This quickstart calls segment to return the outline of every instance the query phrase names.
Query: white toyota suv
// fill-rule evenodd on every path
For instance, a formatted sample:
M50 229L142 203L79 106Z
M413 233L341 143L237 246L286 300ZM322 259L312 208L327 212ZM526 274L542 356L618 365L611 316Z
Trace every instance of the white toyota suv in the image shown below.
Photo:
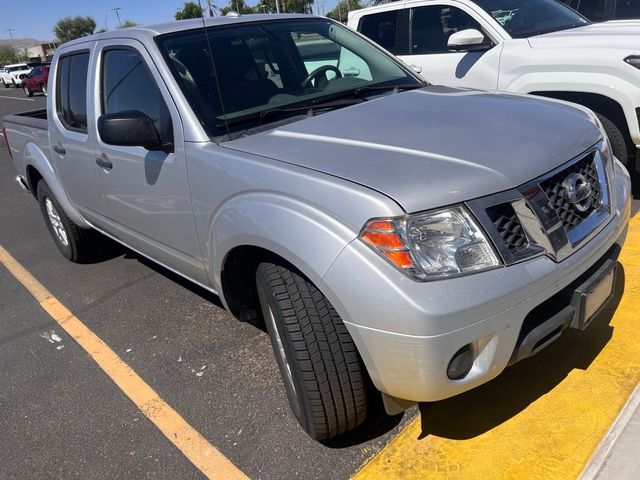
M22 83L22 79L32 70L25 62L20 64L16 64L6 65L4 69L0 70L0 80L3 84L5 88L8 88L9 86L20 87Z
M574 102L588 107L597 113L609 137L615 156L630 168L634 165L640 170L640 161L636 161L640 144L640 21L612 22L593 24L572 9L554 0L411 0L390 3L351 12L348 24L406 62L432 83L539 95Z

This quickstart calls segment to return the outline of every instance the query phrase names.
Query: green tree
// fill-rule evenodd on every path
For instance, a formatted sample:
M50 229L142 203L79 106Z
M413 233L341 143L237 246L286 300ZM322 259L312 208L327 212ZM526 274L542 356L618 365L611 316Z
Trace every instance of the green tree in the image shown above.
M120 29L124 28L128 28L138 26L138 23L129 20L125 20L118 28Z
M366 6L359 0L340 0L337 6L327 14L327 17L331 18L338 21L345 22L347 21L349 11L360 9L364 8ZM347 1L348 3L348 9L347 6Z
M202 10L198 4L193 2L185 2L182 9L178 9L175 15L175 20L180 20L200 18L202 17Z
M96 23L94 19L90 17L77 16L75 17L65 17L59 20L54 26L53 31L60 43L67 42L82 37L93 34L96 27Z
M3 65L15 63L19 60L18 59L17 53L14 47L10 45L0 45L0 65Z
M314 3L313 0L279 0L280 13L304 13L309 14L313 13L312 8ZM254 9L254 13L276 13L276 0L260 0Z
M246 4L245 0L231 0L229 6L223 7L219 10L221 15L225 15L229 12L236 12L242 14L248 14L257 13L257 7L251 7Z

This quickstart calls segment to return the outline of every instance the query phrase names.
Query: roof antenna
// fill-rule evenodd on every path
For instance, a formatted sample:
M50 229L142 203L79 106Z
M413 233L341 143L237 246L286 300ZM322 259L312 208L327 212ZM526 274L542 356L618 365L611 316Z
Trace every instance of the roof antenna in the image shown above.
M215 64L213 57L213 51L210 39L208 33L204 16L204 11L201 4L201 0L197 0L200 9L203 28L204 33L206 40L209 57L213 75L216 83L216 88L218 93L223 116L227 135L230 139L231 136L227 118L226 117L226 110L224 106L223 98L220 87L220 84ZM209 13L213 13L213 9L209 9Z

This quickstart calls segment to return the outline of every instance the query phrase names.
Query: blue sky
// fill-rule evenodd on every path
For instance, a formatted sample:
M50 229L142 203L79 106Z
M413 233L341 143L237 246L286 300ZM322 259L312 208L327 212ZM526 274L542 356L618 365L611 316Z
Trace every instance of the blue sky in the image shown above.
M123 21L127 19L140 24L148 24L161 23L173 20L176 9L183 5L184 0L111 0L107 2L86 0L57 0L32 3L27 0L23 2L12 0L0 0L0 39L9 39L9 33L6 29L12 28L14 38L33 38L41 40L52 40L54 36L52 30L54 24L60 17L80 15L94 17L98 28L104 27L106 18L109 29L117 27L117 19L114 12L110 12L107 20L107 14L110 8L121 7L120 16ZM337 4L337 0L325 0L325 8L327 12ZM213 1L219 8L228 4L227 0ZM257 4L259 0L247 0L247 4L252 5ZM204 6L206 0L200 0Z

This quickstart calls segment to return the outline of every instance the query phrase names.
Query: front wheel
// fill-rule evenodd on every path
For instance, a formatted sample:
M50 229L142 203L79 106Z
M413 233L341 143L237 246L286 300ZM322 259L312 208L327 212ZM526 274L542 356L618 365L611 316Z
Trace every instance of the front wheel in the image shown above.
M41 90L44 96L46 97L47 95L47 88L46 84L42 84L41 86Z
M31 97L33 96L33 92L25 85L23 88L24 92L26 97Z
M4 87L5 88L9 88L9 86L4 80L3 78L2 83Z
M41 211L46 223L48 229L55 242L57 247L65 258L73 262L80 263L91 259L97 252L98 248L101 244L98 233L93 230L82 229L72 222L61 207L45 181L41 180L37 186L37 196Z
M607 135L612 148L612 152L617 159L626 166L628 165L629 157L627 143L623 134L619 128L608 118L598 113L596 114L602 125Z
M256 278L257 288L263 314L292 411L305 431L315 440L325 440L353 429L366 419L369 385L368 376L353 341L340 317L324 295L308 280L290 267L274 263L261 263L257 269Z

